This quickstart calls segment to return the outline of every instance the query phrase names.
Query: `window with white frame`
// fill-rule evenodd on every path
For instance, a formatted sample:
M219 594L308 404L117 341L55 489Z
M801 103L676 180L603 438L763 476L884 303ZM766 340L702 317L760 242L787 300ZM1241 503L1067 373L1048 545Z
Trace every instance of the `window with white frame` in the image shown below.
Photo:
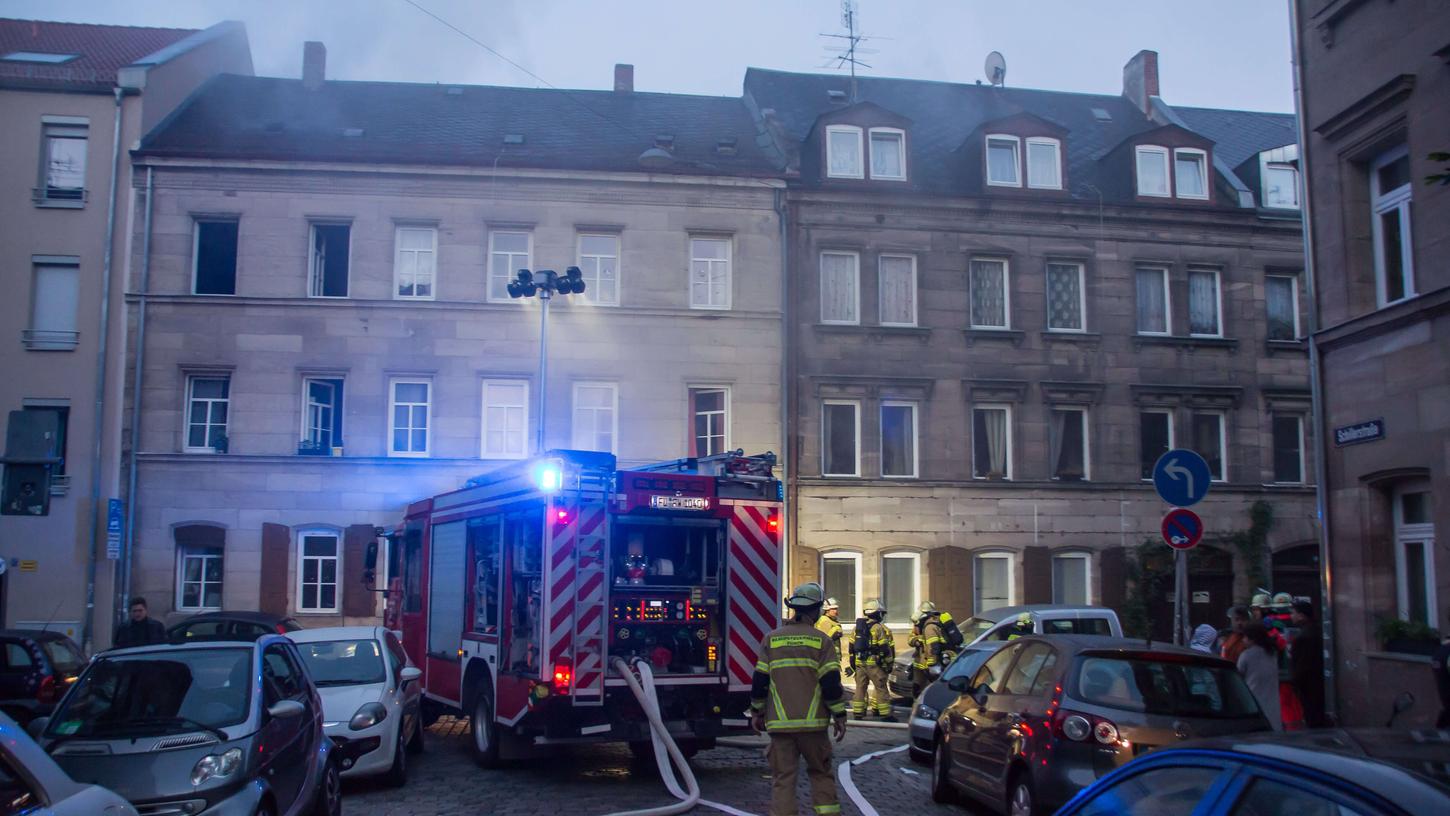
M1297 275L1268 275L1265 279L1265 302L1267 322L1267 340L1297 341L1300 335L1299 320L1298 287Z
M389 394L390 439L388 455L400 457L424 457L429 455L431 444L431 381L426 379L395 378L390 381Z
M1159 458L1174 447L1173 412L1169 409L1146 409L1139 412L1140 467L1140 479L1151 480L1155 466Z
M859 179L864 178L864 169L862 157L862 130L858 127L839 125L827 126L827 176L831 178L844 178Z
M308 293L310 297L347 297L349 289L350 243L350 224L313 223L311 227L309 258L309 284Z
M1300 205L1298 189L1298 170L1294 165L1285 163L1267 163L1264 168L1263 177L1263 196L1264 206L1270 208L1299 209Z
M529 382L518 379L485 379L482 384L482 398L481 458L524 458L528 452L529 430Z
M1050 412L1050 459L1053 479L1065 481L1082 481L1090 478L1089 468L1090 464L1088 440L1088 413L1085 407L1053 407Z
M43 203L62 202L76 202L70 206L81 206L85 199L85 192L88 134L88 119L77 117L46 117L54 121L42 121L43 139L42 175L39 200Z
M920 556L915 553L898 553L885 553L881 559L881 603L886 607L889 622L907 625L920 604Z
M883 254L878 259L880 312L879 321L882 326L915 326L917 322L916 275L916 258L912 255Z
M310 452L320 455L329 455L334 447L342 446L344 379L336 377L320 377L303 377L303 404L300 452Z
M1052 559L1052 603L1061 605L1086 606L1090 604L1091 569L1091 554L1084 552L1056 553Z
M573 392L572 429L572 446L576 449L616 453L617 429L617 387L614 383L598 382L580 382L574 384Z
M839 614L842 620L853 620L859 616L862 602L862 583L861 554L852 552L826 552L821 555L821 567L822 585L825 595L836 599L839 606Z
M1017 136L1001 135L987 135L986 140L986 154L987 184L991 186L1008 186L1021 187L1020 166L1020 140Z
M970 263L970 326L975 329L1010 329L1010 291L1008 283L1008 261L1001 259L972 259Z
M822 405L822 450L821 471L823 476L860 476L860 406L858 402L845 400L825 400Z
M1221 318L1221 273L1218 269L1190 268L1188 272L1188 294L1189 332L1191 336L1221 337L1223 333Z
M1011 405L978 405L972 409L972 439L973 477L981 479L1012 479Z
M1226 415L1220 412L1206 411L1208 412L1194 412L1191 417L1191 423L1193 450L1205 459L1208 465L1212 481L1221 482L1226 480L1227 445L1226 436Z
M79 343L78 311L81 282L79 259L71 256L33 256L33 285L30 308L30 327L22 337L26 348L33 350L74 350Z
M973 596L974 612L978 613L998 608L1015 605L1015 554L1004 552L977 553L974 559L974 591Z
M869 132L871 177L875 179L888 180L906 180L905 132L894 128L872 128Z
M227 447L230 375L194 375L187 378L187 396L188 400L186 438L184 448L186 452L214 453Z
M578 263L586 288L584 294L586 302L598 305L619 305L620 241L619 235L581 234L578 240Z
M690 307L698 309L729 309L731 304L731 241L726 238L691 237L690 242Z
M1304 444L1303 421L1301 416L1289 414L1276 414L1271 417L1272 433L1273 481L1277 483L1302 484L1305 480Z
M1169 301L1168 269L1161 267L1137 267L1136 272L1136 293L1137 333L1149 335L1168 335L1171 329Z
M883 478L915 478L918 474L918 431L917 427L918 405L914 402L885 400L881 403L880 412L881 447L881 468Z
M395 298L400 299L433 300L435 295L437 229L432 227L410 226L398 226L395 231Z
M513 300L508 294L507 287L521 269L531 268L532 233L525 231L492 231L490 235L488 283L487 296L490 302L506 302Z
M221 529L204 525L185 525L174 530L177 547L175 600L177 611L195 611L220 610L222 603L224 568L224 534Z
M1370 170L1373 244L1378 303L1383 306L1397 302L1415 294L1411 224L1410 218L1412 191L1410 162L1407 148L1402 146L1383 154L1372 162Z
M302 530L297 533L298 549L296 609L300 613L337 613L340 609L339 577L341 573L340 564L340 540L337 532L330 530Z
M1046 267L1047 281L1047 323L1049 331L1074 332L1085 332L1085 293L1083 264L1070 262L1049 262Z
M820 287L821 293L821 322L828 324L859 324L859 257L857 253L829 251L821 253L820 261L821 267Z
M729 449L729 389L724 387L693 387L688 390L690 417L690 456L708 456L721 453Z
M1029 137L1026 141L1027 173L1028 187L1040 189L1062 189L1061 166L1061 146L1059 140L1045 137Z
M1441 611L1437 602L1434 552L1435 548L1432 497L1429 481L1417 480L1403 485L1393 492L1393 508L1398 616L1403 620L1422 623L1432 628L1439 628L1443 623L1439 618Z
M1179 148L1174 150L1175 180L1175 190L1178 198L1205 199L1209 198L1207 166L1207 153L1203 150L1191 148Z
M1138 196L1166 197L1170 195L1168 170L1169 152L1165 147L1149 145L1140 145L1135 148L1136 178L1136 188Z

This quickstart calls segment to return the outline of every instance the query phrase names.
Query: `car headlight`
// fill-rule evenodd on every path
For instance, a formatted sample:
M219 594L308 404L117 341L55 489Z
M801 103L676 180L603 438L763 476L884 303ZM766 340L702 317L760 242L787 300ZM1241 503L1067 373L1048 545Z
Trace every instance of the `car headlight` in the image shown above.
M939 717L940 711L936 708L924 703L918 704L914 717L924 719L935 720Z
M349 721L349 728L354 731L368 729L387 718L387 709L379 703L373 702L362 705Z
M242 761L242 752L240 748L233 748L220 754L209 754L200 758L191 771L191 782L194 786L198 786L213 778L220 778L228 776L235 772L240 766Z

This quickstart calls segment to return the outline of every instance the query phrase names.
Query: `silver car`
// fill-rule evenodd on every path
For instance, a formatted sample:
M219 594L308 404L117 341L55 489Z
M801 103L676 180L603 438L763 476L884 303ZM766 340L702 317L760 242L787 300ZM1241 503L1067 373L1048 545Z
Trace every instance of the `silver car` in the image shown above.
M124 798L103 787L75 782L9 717L0 712L0 811L7 814L39 812L59 816L136 816L137 812Z

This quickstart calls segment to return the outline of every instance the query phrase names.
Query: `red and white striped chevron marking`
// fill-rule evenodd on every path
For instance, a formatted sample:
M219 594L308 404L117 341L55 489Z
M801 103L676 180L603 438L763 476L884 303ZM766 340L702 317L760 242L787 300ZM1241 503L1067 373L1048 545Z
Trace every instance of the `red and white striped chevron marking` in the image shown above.
M569 647L573 628L575 587L575 538L577 524L559 525L555 523L554 512L556 508L567 512L572 516L576 514L576 508L561 498L549 511L546 517L547 555L545 583L545 648L542 652L541 667L541 680L550 678L554 665L565 656Z
M769 507L736 505L730 523L729 537L727 601L727 668L731 690L749 689L762 640L780 624L780 547L769 530L768 522L773 510Z
M604 689L607 611L607 543L608 539L607 510L601 501L580 506L578 517L572 524L578 528L575 534L575 619L573 632L575 697L602 697Z

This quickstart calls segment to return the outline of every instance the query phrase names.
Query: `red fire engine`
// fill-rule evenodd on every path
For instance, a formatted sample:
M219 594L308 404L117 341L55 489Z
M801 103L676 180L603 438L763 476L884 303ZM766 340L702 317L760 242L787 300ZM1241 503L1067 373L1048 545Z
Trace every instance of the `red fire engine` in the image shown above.
M663 718L684 749L710 747L717 736L743 729L752 674L762 637L779 623L782 563L779 531L782 487L772 474L775 455L746 456L739 451L619 471L610 453L553 450L540 459L516 463L471 480L464 488L412 504L403 525L391 535L388 625L402 630L405 648L422 667L426 717L451 712L471 716L474 754L484 766L533 746L562 742L627 741L639 746L651 739L646 716L610 661L647 660L654 675Z

